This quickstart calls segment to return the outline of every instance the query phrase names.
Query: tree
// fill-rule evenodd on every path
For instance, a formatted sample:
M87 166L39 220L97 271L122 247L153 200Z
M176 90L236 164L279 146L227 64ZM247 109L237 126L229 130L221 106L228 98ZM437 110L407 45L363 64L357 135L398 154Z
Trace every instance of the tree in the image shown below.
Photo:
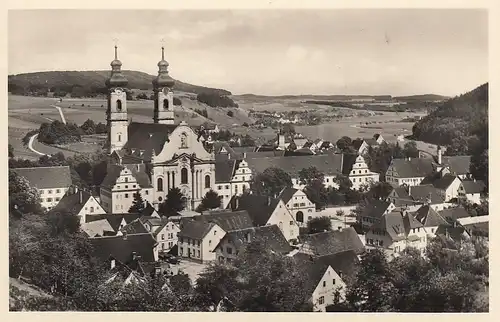
M332 225L331 220L329 217L325 216L320 216L322 217L317 217L312 219L307 222L307 230L309 234L313 234L326 231L331 231L332 229Z
M486 149L479 154L473 155L472 154L471 159L470 170L471 174L475 179L479 180L483 180L488 187L489 180L489 172L488 153L488 149Z
M407 158L418 158L419 156L419 151L417 145L415 141L410 141L404 144L403 153Z
M168 191L168 193L164 201L159 206L159 211L160 215L168 217L177 215L177 213L185 208L185 198L179 188L175 187Z
M198 205L197 211L200 212L211 209L215 209L220 207L222 203L222 196L219 196L215 191L211 189L206 194L202 199L202 200L199 206Z
M129 210L128 212L131 213L142 213L142 212L145 208L145 202L141 195L140 191L138 191L132 195L134 199L132 205Z
M43 211L40 203L41 203L40 195L37 189L33 187L31 187L29 181L12 170L9 169L9 205L10 211L14 211L18 212L22 214L31 213L42 213Z
M254 177L252 179L250 186L250 190L254 193L259 195L263 195L275 197L286 187L292 187L292 181L290 175L283 170L279 168L275 167L271 167L266 169L263 173L259 173Z
M14 149L12 145L10 144L8 144L8 157L10 158L14 158Z
M228 111L227 114L227 116L232 117L234 116L234 112L232 111Z
M339 174L334 178L334 182L338 185L338 189L341 193L345 193L348 191L352 188L352 183L348 177L344 175Z
M306 293L308 281L304 278L304 274L294 262L292 258L271 252L265 245L264 241L256 240L246 246L230 265L216 264L208 266L197 281L195 289L195 296L208 307L217 305L223 298L227 298L233 305L236 311L253 312L278 312L311 311L310 294Z
M88 119L82 124L81 128L84 133L84 134L89 135L95 134L96 132L96 125L94 121L90 119Z
M380 199L384 200L389 196L393 189L393 188L389 183L385 182L377 182L373 184L372 184L368 191L367 191L365 195L367 198L374 199Z
M309 167L303 169L299 171L299 179L301 184L305 185L304 191L309 199L315 204L317 209L321 209L326 204L328 200L327 191L324 184L324 173L320 172L316 167Z
M281 129L281 133L285 135L292 135L296 134L296 131L293 125L289 123L284 123Z
M351 138L347 136L344 136L337 140L336 144L337 148L343 151L347 149L348 147L352 145L353 142Z

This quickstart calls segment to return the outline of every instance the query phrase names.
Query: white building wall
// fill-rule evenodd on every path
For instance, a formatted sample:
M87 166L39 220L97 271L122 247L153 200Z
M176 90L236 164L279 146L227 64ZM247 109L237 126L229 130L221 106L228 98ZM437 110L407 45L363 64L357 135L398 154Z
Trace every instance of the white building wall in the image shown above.
M38 189L41 199L41 206L49 210L56 206L65 194L68 191L69 187L55 187L57 188L39 189Z
M325 272L322 278L318 284L312 295L313 310L316 311L326 312L326 307L335 303L335 294L338 290L339 294L339 298L338 299L339 303L345 301L345 296L346 286L344 282L330 265Z

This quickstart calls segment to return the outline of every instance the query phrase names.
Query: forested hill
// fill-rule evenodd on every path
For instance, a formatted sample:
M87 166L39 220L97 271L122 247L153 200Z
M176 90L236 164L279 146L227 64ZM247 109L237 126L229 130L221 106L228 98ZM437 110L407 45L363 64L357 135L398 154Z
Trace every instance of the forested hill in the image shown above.
M451 146L455 149L464 148L469 150L469 154L473 150L488 144L488 83L486 83L465 94L455 97L444 102L434 111L416 123L413 128L413 137L418 140L445 146Z
M97 71L55 71L28 73L13 75L8 75L8 82L9 92L17 94L22 94L26 92L33 92L49 89L54 92L58 90L70 92L72 88L76 86L81 87L93 92L100 92L105 86L105 80L109 77L110 71L106 70L99 70ZM152 89L152 80L155 76L139 71L124 70L123 73L129 82L128 88L145 90ZM231 95L231 92L221 89L211 88L189 84L177 80L174 88L175 90L194 93L216 93L220 95Z

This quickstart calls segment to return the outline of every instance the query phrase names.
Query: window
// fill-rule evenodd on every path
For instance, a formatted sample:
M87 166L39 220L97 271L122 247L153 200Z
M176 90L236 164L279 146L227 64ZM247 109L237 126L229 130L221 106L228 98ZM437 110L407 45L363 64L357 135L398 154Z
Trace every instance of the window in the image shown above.
M125 185L125 189L128 189L128 185Z
M320 305L324 304L324 296L321 296L319 299L319 303Z
M337 284L336 283L336 280L334 278L333 280L333 285Z
M225 185L225 189L229 189L229 185Z
M52 198L47 198L47 202L52 202Z
M205 178L205 188L210 188L210 175L206 175Z
M136 185L133 185L133 188L136 188Z
M218 190L221 190L222 188L222 186L220 185L218 185Z
M323 281L323 287L326 287L326 281Z
M173 242L169 242L168 245L169 248L172 248L173 246Z
M168 99L164 99L163 102L163 108L167 110L168 110L169 106L169 102Z
M162 240L164 240L164 234L162 234L161 237Z
M44 190L40 190L40 194L43 194Z
M145 194L148 195L149 195L149 191L147 190L145 190Z
M50 190L48 192L49 194L53 194L51 193L54 191Z
M162 178L158 178L157 181L157 190L159 191L163 191L163 180Z
M182 133L181 136L181 148L186 148L188 147L187 142L187 135L186 133Z
M60 189L56 189L56 193L60 193Z
M118 137L118 141L121 142L121 134L119 134Z
M227 247L226 250L228 254L232 254L232 248L231 247Z
M296 213L296 221L302 223L304 222L304 215L302 211L300 211Z
M305 203L300 203L301 208L302 207L306 205Z
M197 250L197 257L200 258L201 257L200 250Z
M212 242L213 241L209 240L209 246L211 246Z
M183 184L187 184L188 182L188 170L186 168L182 168L181 171L181 183Z
M125 198L128 199L129 195L128 193L125 193Z
M116 102L117 110L120 111L122 110L122 104L121 100L117 100Z
M90 207L90 212L94 212L94 207Z
M200 241L198 239L197 244L197 246L200 246Z
M163 200L162 197L158 197L158 201L162 202L161 201Z
M125 183L129 182L128 181L128 177L125 178Z
M280 230L283 230L283 222L279 222L279 226Z
M57 197L56 196L55 201L60 201L60 199L61 198Z
M214 237L217 233L217 232L215 229L214 233Z

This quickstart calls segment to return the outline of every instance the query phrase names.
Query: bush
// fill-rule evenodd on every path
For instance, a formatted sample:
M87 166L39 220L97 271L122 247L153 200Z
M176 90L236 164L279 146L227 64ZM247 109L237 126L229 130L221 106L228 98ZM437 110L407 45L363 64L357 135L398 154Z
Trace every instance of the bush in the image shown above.
M65 124L57 120L49 124L44 122L40 127L38 139L41 142L48 144L63 144L73 142L77 142L81 141L81 136L83 132L76 124L72 123Z
M182 104L181 100L177 97L175 97L174 96L173 101L174 106L178 106L182 105Z
M227 116L232 117L234 116L234 112L232 111L228 111L227 114Z
M242 125L242 126L247 127L249 127L249 124L246 122L245 121Z
M32 130L30 131L23 137L22 141L24 145L27 145L28 144L31 137L39 132L38 130Z

